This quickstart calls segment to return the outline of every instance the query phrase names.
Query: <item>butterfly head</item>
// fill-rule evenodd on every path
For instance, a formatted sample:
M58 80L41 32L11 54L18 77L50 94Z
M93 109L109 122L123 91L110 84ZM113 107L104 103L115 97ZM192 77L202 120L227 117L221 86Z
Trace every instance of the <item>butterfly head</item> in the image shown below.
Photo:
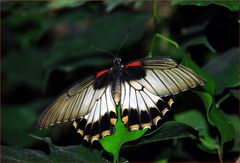
M117 57L116 56L113 60L113 65L116 66L114 65L119 66L121 65L121 58Z
M112 73L114 76L119 76L119 75L121 72L121 70L123 66L121 63L121 58L115 57L112 62L113 62Z

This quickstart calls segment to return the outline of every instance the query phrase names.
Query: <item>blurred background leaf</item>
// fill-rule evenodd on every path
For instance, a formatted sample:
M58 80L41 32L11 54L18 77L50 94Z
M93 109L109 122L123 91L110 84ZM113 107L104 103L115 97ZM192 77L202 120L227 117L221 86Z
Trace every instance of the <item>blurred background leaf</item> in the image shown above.
M1 160L5 162L57 162L63 162L61 161L68 162L104 162L108 161L104 159L99 151L95 149L90 150L87 148L81 145L70 146L64 147L54 145L48 137L44 138L33 136L33 138L38 139L47 143L49 147L50 151L50 155L38 150L24 149L23 149L19 147L15 147L1 146L1 150L2 154L1 156Z
M231 87L236 87L240 85L240 71L239 63L240 53L239 48L232 48L234 49L230 49L223 54L209 61L204 67L204 68L214 79L216 83L216 93L217 95L221 94L224 90L225 89Z
M2 65L2 69L5 73L6 75L7 81L12 81L11 84L10 82L11 86L15 87L18 85L23 85L23 84L33 88L34 89L41 89L42 87L42 82L44 78L44 71L45 71L43 63L43 56L37 52L31 52L27 51L29 52L24 53L21 55L17 54L17 52L10 54L3 60ZM8 84L8 82L5 83ZM13 88L8 88L11 89Z
M200 0L193 1L185 0L173 0L172 3L174 5L192 5L203 6L207 6L213 4L214 4L218 5L223 6L233 11L238 11L239 9L240 2L236 0L230 1L224 1L214 0L210 1Z
M52 46L51 51L51 56L46 60L48 66L54 64L54 62L59 62L77 58L81 57L85 57L96 52L97 51L90 48L89 44L94 44L94 46L110 51L118 48L125 35L127 34L128 28L130 28L137 25L141 27L136 30L132 31L131 35L128 41L126 46L131 44L135 42L143 36L144 29L144 25L149 15L142 13L133 16L130 14L118 12L119 13L108 15L104 15L97 18L91 20L91 22L85 22L82 30L78 31L73 31L69 34L59 37L57 43ZM124 20L125 23L120 23ZM69 41L68 45L65 43ZM77 22L72 22L73 24Z
M39 115L38 115L36 111L36 109L43 107L43 104L47 102L43 100L39 100L28 104L22 105L10 105L2 106L2 111L1 109L2 116L1 125L2 137L2 141L10 145L23 146L27 146L32 144L37 141L28 135L30 134L29 133L41 135L43 136L49 134L49 130L40 131L40 130L36 128L36 118L37 120Z
M51 9L64 8L62 7L66 8L64 7L71 7L69 8L73 7L77 7L84 4L85 3L87 2L83 0L79 1L73 0L59 0L57 1L52 1L48 3L47 7Z

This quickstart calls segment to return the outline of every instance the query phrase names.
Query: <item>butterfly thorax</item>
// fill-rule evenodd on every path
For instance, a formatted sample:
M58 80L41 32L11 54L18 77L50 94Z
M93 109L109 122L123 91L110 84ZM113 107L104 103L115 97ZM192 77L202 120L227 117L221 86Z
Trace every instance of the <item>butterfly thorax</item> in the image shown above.
M117 58L117 57L113 59L113 66L111 70L111 73L115 79L116 78L118 77L122 74L121 73L123 66L121 63L121 58Z
M113 59L113 66L111 70L111 73L113 76L114 81L113 79L112 89L112 93L114 100L117 106L119 103L121 94L120 87L120 77L122 72L123 66L121 63L121 59L116 57L116 58Z

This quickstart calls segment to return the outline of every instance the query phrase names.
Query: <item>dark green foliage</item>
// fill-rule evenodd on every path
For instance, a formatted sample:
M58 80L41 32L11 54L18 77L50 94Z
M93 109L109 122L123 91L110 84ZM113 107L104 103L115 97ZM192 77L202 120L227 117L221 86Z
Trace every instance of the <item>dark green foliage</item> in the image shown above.
M2 154L1 159L4 162L56 162L106 162L106 159L103 158L100 151L93 149L89 150L89 149L81 145L70 146L64 147L57 146L53 144L52 143L50 139L51 138L43 138L35 137L35 138L45 142L48 144L50 150L50 154L48 155L45 153L41 151L37 150L23 149L20 147L14 147L2 146L1 149Z
M226 1L200 1L174 0L170 3L136 1L126 2L105 0L104 2L93 2L70 0L58 0L60 1L19 2L15 1L1 2L2 56L1 60L2 76L1 131L1 162L103 162L116 160L143 161L173 162L180 161L235 161L240 147L240 124L238 113L240 76L239 69L239 44L238 21L239 1ZM85 145L69 122L42 130L35 128L39 116L54 98L66 88L83 77L97 71L111 67L112 56L104 54L91 48L89 44L108 51L116 52L130 27L129 38L120 51L121 59L126 63L134 59L150 56L170 56L205 78L207 82L204 86L176 95L176 102L170 115L165 118L163 124L153 132L149 130L129 132L118 117L116 133L101 140L97 151L94 146ZM146 154L145 158L140 154L141 152ZM154 146L158 146L157 150L153 150ZM113 155L113 159L109 157L109 153Z
M240 72L238 71L240 70L239 63L239 56L240 52L239 48L234 48L230 49L223 54L219 56L216 57L207 63L204 68L208 73L212 75L216 83L216 93L217 95L222 94L222 93L226 87L227 88L239 86L239 76Z

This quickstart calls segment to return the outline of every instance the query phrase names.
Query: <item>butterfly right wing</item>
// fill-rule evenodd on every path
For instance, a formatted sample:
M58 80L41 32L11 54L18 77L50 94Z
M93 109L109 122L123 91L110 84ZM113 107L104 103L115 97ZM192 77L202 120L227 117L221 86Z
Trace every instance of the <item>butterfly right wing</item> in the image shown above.
M46 110L39 119L38 126L40 128L51 126L57 123L72 121L74 122L73 124L77 131L83 136L85 140L96 140L111 133L116 122L116 107L112 97L111 91L112 87L112 81L108 73L96 77L95 76L91 76L80 82L76 84L58 97Z
M121 98L122 116L122 120L127 127L131 130L137 130L146 128L150 128L154 125L157 126L159 119L160 121L171 108L174 101L174 95L180 92L193 88L206 82L203 78L195 73L190 69L180 64L178 64L173 60L169 58L150 58L132 62L126 65L122 75L121 82Z

